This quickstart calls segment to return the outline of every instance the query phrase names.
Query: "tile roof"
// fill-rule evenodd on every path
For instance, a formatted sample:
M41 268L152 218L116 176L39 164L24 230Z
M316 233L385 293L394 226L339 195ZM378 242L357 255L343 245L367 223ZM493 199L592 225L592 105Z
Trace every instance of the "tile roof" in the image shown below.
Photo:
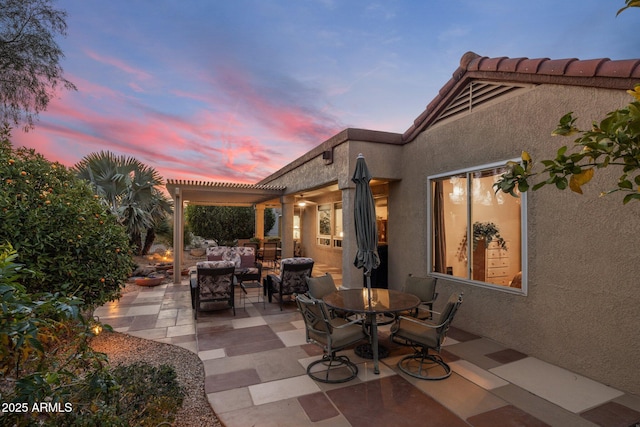
M538 58L534 59L500 57L492 58L480 56L473 52L467 52L462 56L459 68L453 73L452 77L440 90L438 94L415 120L413 124L402 136L403 142L409 142L438 118L439 114L456 95L472 80L536 84L561 84L626 90L632 88L635 83L640 83L640 59L614 60L607 58L580 60L575 58L561 59Z

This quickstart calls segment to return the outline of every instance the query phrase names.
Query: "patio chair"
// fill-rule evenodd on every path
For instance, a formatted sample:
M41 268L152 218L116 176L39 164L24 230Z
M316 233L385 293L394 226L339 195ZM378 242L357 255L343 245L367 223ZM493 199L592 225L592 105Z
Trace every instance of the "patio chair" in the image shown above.
M405 312L399 314L401 315L408 315L422 319L432 319L433 308L433 304L438 295L436 289L437 279L432 277L419 277L409 274L406 279L403 289L403 292L409 293L417 296L421 301L421 305L410 312Z
M312 298L320 300L325 296L337 290L333 278L331 274L327 272L325 275L317 277L307 277L308 293Z
M257 246L257 243L245 243L245 246L235 248L239 259L239 266L237 261L236 266L235 276L241 289L243 292L244 297L241 302L244 308L246 306L246 297L248 294L247 289L258 289L262 287L262 263L257 260L255 247ZM260 301L260 297L263 291L258 291L258 304ZM265 304L263 298L263 306Z
M262 250L261 256L261 260L265 266L268 263L270 263L272 269L276 269L279 260L278 253L278 244L275 242L265 242Z
M309 364L306 371L308 376L317 381L325 383L342 383L354 379L358 373L358 367L346 356L337 356L336 352L355 344L367 338L361 325L339 318L330 318L323 302L300 294L296 297L296 301L305 323L306 341L320 346L324 352L323 357ZM324 365L327 369L314 369L319 365Z
M192 306L194 309L194 316L197 319L203 303L210 303L227 302L228 308L232 308L235 317L234 290L234 283L235 263L232 261L204 261L197 264L190 281L191 287Z
M327 272L324 276L314 277L307 277L308 295L314 299L321 300L325 296L336 291L337 290L335 283L331 274ZM332 317L346 317L347 313L341 310L329 309L328 310Z
M259 253L260 245L258 242L246 242L241 245L244 247L252 247L254 248L254 252L256 255L256 259L258 259L258 258L257 254Z
M403 372L413 377L426 380L439 380L447 378L451 375L451 369L440 355L441 347L446 337L447 332L462 301L463 293L458 294L452 294L436 322L421 320L414 317L400 316L391 329L391 337L394 342L410 345L416 349L415 353L403 357L398 363L398 368ZM429 354L430 349L434 350L437 354ZM429 373L430 369L436 373Z
M268 274L264 280L266 281L265 285L268 295L268 300L271 304L273 295L277 295L281 311L283 308L283 297L287 295L300 294L308 292L308 288L306 278L311 276L314 260L310 258L286 258L281 261L280 275Z

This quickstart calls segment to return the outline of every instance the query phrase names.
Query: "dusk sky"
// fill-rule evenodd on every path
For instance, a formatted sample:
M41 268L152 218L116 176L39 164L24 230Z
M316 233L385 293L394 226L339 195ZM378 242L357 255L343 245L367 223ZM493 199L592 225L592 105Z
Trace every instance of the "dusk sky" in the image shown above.
M72 166L88 154L105 150L135 158L157 169L164 179L216 180L255 183L347 127L403 133L455 72L464 53L470 50L487 57L609 58L614 59L640 58L640 9L630 9L616 17L616 11L624 5L624 0L399 0L377 1L341 0L59 0L53 4L67 11L68 36L57 39L66 55L62 63L66 77L77 86L78 92L64 92L41 113L34 129L25 134L20 128L13 129L13 145L33 147L50 160Z

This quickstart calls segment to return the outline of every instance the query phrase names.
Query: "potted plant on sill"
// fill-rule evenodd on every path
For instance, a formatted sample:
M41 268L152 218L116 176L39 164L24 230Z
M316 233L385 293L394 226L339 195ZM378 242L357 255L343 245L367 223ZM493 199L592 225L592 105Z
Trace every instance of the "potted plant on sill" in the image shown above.
M475 222L473 225L473 249L474 251L477 247L479 241L484 240L485 244L485 247L488 247L489 243L494 240L496 241L502 249L507 250L506 241L501 237L500 232L497 226L492 222Z

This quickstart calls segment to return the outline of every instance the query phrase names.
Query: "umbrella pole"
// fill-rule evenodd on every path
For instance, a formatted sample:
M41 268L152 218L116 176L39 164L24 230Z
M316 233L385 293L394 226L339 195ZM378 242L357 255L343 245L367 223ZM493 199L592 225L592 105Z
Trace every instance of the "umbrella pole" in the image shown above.
M379 365L378 342L377 321L377 317L375 313L370 311L368 315L371 327L371 340L372 338L371 349L373 354L374 370L374 374L379 374ZM372 299L371 292L372 294L370 271L366 272L365 273L367 285L368 301L370 310L372 306Z

